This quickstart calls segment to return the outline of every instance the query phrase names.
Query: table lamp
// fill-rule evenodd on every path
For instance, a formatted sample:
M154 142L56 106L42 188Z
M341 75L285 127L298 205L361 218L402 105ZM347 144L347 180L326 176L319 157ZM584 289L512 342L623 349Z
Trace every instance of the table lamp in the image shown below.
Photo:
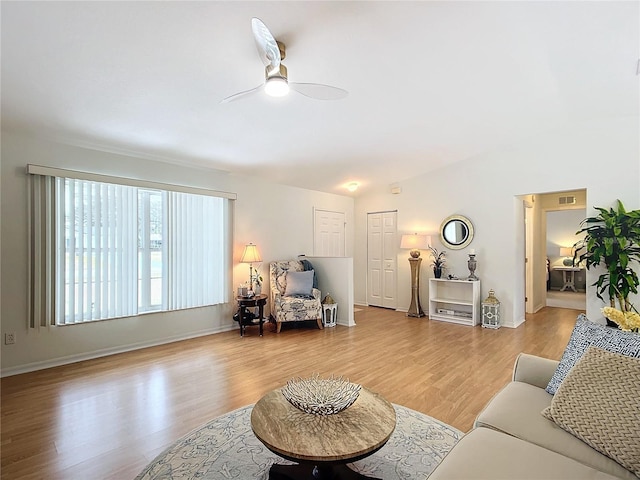
M566 266L574 266L573 259L573 249L570 247L560 247L560 256L565 258L563 260L563 265Z
M242 263L249 263L250 269L250 287L249 291L253 293L253 271L252 264L262 262L261 257L256 245L250 243L246 245L240 261Z

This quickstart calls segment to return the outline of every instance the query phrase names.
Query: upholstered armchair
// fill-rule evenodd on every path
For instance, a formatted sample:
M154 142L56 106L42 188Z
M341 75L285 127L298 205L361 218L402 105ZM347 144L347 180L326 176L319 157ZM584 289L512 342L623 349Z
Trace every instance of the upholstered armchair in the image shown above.
M313 286L314 272L308 269L310 265L306 260L307 271L302 261L292 260L288 261L278 261L270 263L270 303L272 320L276 322L276 330L279 334L283 322L289 322L315 320L319 328L323 329L322 320L321 291Z

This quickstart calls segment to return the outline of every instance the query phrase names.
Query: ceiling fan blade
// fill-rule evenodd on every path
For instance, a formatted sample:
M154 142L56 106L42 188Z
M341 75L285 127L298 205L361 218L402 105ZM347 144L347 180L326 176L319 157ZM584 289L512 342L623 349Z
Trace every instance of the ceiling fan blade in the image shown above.
M265 66L271 65L274 69L278 67L281 62L281 57L280 50L274 37L264 23L259 19L254 17L251 22L253 34L255 39L256 45L259 55Z
M249 90L240 92L225 98L219 102L221 103L219 104L225 104L245 97L249 95L257 92L263 88L265 86L262 84L258 86Z
M323 84L309 83L303 83L289 82L290 88L307 97L320 100L339 100L345 98L348 94L347 90Z

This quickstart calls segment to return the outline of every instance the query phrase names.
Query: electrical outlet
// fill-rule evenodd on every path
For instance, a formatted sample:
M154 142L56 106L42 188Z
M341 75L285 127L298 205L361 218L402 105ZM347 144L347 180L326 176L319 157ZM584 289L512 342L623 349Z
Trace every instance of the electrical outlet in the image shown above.
M16 334L14 333L5 333L5 345L15 344L16 338Z

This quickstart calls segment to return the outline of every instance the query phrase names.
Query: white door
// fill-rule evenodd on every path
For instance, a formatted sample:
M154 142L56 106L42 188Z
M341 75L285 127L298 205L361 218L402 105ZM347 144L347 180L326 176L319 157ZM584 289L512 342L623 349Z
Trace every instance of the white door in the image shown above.
M375 214L368 214L368 246L367 277L367 301L368 305L381 307L383 304L382 294L383 296L383 263L382 254L383 250L382 245L383 241L382 214L378 213Z
M346 228L345 213L314 209L314 256L345 257L345 232Z
M396 218L397 214L393 212L368 213L368 228L367 233L368 237L367 286L367 303L372 306L377 306L396 309L397 244L396 240L397 236Z

